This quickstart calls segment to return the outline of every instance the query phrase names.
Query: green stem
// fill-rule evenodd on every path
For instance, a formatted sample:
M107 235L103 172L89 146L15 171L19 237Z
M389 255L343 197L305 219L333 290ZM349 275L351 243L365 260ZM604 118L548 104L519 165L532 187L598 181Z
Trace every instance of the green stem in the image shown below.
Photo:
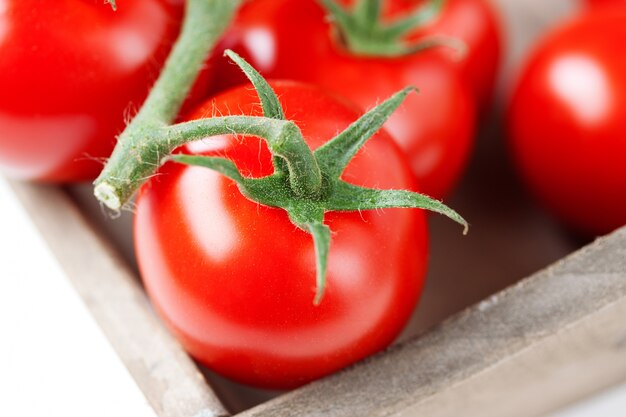
M165 158L176 148L189 142L225 134L236 134L254 136L264 139L273 155L284 158L287 164L291 187L295 194L301 196L316 196L321 188L321 173L311 150L306 144L298 127L291 121L274 119L265 117L243 116L226 116L200 119L151 130L149 138L137 144L129 141L120 142L116 149L119 162L111 168L107 165L109 171L107 179L96 185L96 196L110 208L119 209L123 203L129 199L144 181L154 174ZM117 188L110 188L114 183Z
M272 155L283 159L287 166L291 188L295 195L306 197L314 197L319 194L322 183L321 173L313 153L306 143L298 127L291 121L277 119L265 117L241 116L225 116L227 117L206 118L178 124L167 128L162 138L156 138L151 147L157 146L161 147L160 153L167 156L174 148L191 141L222 134L238 134L255 136L264 139L267 143Z
M163 154L156 146L152 151L146 150L152 146L146 142L175 119L209 53L232 18L242 0L188 0L181 34L166 62L160 76L139 112L118 139L118 143L108 163L94 183L96 197L112 209L119 209L132 195L142 181L153 173Z
M232 18L241 0L188 0L186 4L186 13L180 37L171 52L160 76L141 109L133 121L137 123L142 123L146 120L157 120L165 124L169 124L175 119L197 76L204 64L206 58Z

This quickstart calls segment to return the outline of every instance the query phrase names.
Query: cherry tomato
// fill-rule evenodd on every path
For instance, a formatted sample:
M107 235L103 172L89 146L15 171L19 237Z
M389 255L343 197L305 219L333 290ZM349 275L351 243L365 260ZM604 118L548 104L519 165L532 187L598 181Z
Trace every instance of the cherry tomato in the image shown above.
M51 181L74 181L93 178L102 168L101 158L108 156L115 143L115 136L123 130L126 119L138 109L178 33L180 22L172 11L171 6L160 0L119 1L116 13L103 0L68 0L44 2L33 0L0 0L0 170L18 178Z
M148 292L157 310L191 355L215 371L244 383L273 388L292 388L339 369L387 346L400 331L411 314L422 288L426 262L427 236L424 213L419 210L393 209L373 211L328 213L325 220L333 232L329 260L326 292L320 304L313 305L315 286L315 257L311 235L295 228L284 210L262 206L243 197L234 182L208 169L168 163L141 191L137 200L135 223L135 245L141 273ZM358 118L355 111L313 87L284 82L273 84L288 119L296 121L309 145L314 149L334 136ZM414 180L401 152L387 134L381 131L372 138L351 162L342 177L348 182L369 187L415 189ZM186 152L223 156L233 160L244 175L256 177L270 174L273 170L269 151L263 142L253 137L220 136L187 146ZM192 117L235 114L261 115L258 98L250 86L243 86L208 101Z
M626 8L601 8L596 11L588 13L557 29L541 42L525 66L513 94L508 113L508 126L511 148L521 175L531 190L545 206L572 227L589 234L604 234L626 223L626 125L623 120L626 107L626 58L619 52L626 37Z
M414 85L420 89L420 94L408 98L400 110L394 113L385 125L386 130L395 138L407 155L424 193L438 198L449 192L461 174L468 158L473 139L475 120L475 110L472 95L449 60L435 49L401 58L365 58L351 55L336 40L324 11L315 0L259 0L250 3L242 9L217 50L233 49L247 60L265 76L271 78L286 78L313 83L349 99L365 110L407 85ZM233 65L216 58L216 86L224 88L244 82L241 72Z

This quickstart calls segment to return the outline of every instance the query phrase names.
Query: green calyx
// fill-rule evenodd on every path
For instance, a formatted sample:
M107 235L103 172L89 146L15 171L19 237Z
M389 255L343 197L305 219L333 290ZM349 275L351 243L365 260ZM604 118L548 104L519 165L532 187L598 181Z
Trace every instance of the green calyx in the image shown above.
M350 52L356 55L375 57L396 57L408 55L430 48L440 46L445 46L453 48L463 54L465 50L465 45L457 39L441 36L419 39L413 42L406 41L407 36L417 28L425 25L435 19L439 14L446 0L429 0L409 14L389 23L381 22L382 0L357 0L352 9L348 9L341 5L335 0L319 0L331 16L338 32L340 40Z
M247 178L240 173L232 161L219 157L184 155L169 155L164 160L205 167L217 171L236 182L244 196L263 205L284 209L296 226L312 235L316 256L316 291L314 303L319 305L325 289L327 263L331 240L329 227L323 223L325 213L331 211L354 211L398 207L427 209L445 215L464 226L464 234L467 230L467 222L457 213L440 202L418 193L404 190L381 190L357 186L343 181L341 176L347 165L363 145L377 131L413 88L404 89L368 112L328 142L313 152L306 144L299 129L293 122L286 120L279 101L271 87L248 63L231 51L226 51L227 55L237 63L252 82L260 98L265 118L258 119L268 125L257 135L265 139L273 156L274 171L272 175L260 178ZM199 123L190 122L174 126L179 132L185 129L192 129ZM233 120L227 117L218 119Z
M116 1L117 0L106 0L106 1L111 7L114 11L117 10Z

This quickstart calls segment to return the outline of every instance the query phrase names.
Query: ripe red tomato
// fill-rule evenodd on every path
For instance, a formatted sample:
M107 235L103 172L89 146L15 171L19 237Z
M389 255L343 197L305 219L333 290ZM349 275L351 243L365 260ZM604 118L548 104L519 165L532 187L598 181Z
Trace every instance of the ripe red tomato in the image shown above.
M565 222L573 227L590 234L604 234L626 223L626 125L623 120L626 107L626 58L619 52L626 37L626 8L602 8L579 17L556 30L540 43L524 68L513 94L508 113L508 127L512 152L523 178L540 201Z
M315 289L315 256L311 235L295 228L284 210L262 206L243 197L234 182L208 169L168 163L138 194L135 222L136 251L145 286L157 310L188 351L201 362L219 373L244 383L273 388L295 387L339 369L387 346L404 326L414 307L422 288L427 248L427 233L424 213L419 210L391 209L375 211L328 213L325 220L333 232L329 259L326 292L319 306L312 305ZM273 83L287 118L296 121L309 145L315 149L357 119L357 112L314 88L294 83ZM372 138L350 163L342 178L351 183L369 187L414 189L414 180L400 150L382 130ZM254 137L221 136L188 146L187 151L222 156L233 160L244 175L257 177L272 174L271 158L265 143ZM207 101L192 117L235 114L262 115L258 98L250 86L244 86Z
M125 127L125 120L138 109L178 33L180 21L172 16L171 6L159 0L119 1L116 13L102 0L69 0L44 2L33 0L4 0L0 5L0 169L15 177L50 181L72 181L92 178L102 169L102 162L95 160L108 156L115 143L115 137Z
M418 86L421 94L409 96L400 110L394 113L385 125L386 130L394 137L406 153L423 192L434 197L441 197L448 193L460 176L468 158L473 139L475 120L475 110L472 95L453 66L436 49L400 58L364 58L351 55L335 40L325 12L315 0L260 0L250 3L242 9L217 50L219 55L224 49L229 48L240 54L266 77L294 79L315 84L349 99L365 109L369 109L379 101L408 85ZM215 59L217 87L221 89L245 82L239 69L221 59Z

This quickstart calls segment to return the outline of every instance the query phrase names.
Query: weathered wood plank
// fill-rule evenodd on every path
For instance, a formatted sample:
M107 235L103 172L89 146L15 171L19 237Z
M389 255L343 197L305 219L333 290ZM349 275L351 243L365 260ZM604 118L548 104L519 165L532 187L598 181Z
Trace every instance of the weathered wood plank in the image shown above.
M12 182L11 186L36 225L70 280L153 408L160 417L199 417L224 416L228 414L202 376L193 362L155 316L138 281L111 246L94 232L90 224L64 191L56 187Z
M330 416L453 416L510 417L539 415L601 388L626 378L626 227L601 239L543 271L534 275L455 316L424 336L391 349L339 374L287 394L240 414L241 417Z

